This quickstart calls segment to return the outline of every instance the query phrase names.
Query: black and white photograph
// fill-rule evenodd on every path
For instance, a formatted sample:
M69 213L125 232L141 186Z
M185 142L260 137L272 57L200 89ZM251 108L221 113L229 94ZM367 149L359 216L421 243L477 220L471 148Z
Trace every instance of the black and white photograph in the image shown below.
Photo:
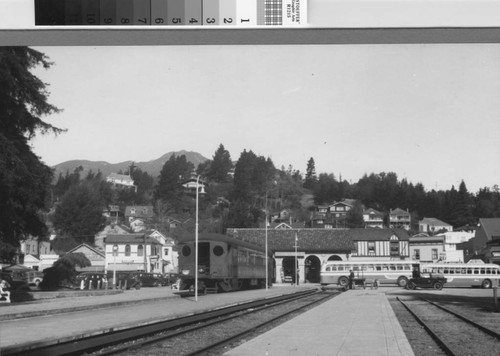
M495 1L436 1L376 0L122 0L0 0L1 9L0 19L0 355L408 355L485 355L500 347L500 142L500 17L485 9L500 7Z

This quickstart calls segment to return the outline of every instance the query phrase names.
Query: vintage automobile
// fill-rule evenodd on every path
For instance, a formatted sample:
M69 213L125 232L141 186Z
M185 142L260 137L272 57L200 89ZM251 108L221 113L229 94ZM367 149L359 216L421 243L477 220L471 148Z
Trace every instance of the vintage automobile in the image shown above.
M408 283L407 283L405 288L408 289L413 290L417 288L432 288L438 290L442 289L447 280L445 277L439 276L434 276L430 273L428 276L422 275L418 277L409 279Z

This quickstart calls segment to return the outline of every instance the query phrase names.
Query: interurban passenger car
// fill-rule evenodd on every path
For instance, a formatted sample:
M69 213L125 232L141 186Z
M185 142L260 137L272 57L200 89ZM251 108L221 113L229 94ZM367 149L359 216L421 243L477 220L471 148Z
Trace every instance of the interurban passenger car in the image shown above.
M200 235L198 239L198 291L206 291L210 289L216 291L231 291L249 288L265 287L266 279L266 266L265 247L259 246L224 235L204 233ZM173 292L177 294L189 294L194 292L195 284L195 235L190 236L179 239L179 278L176 284L172 285ZM271 283L274 265L270 251L268 255L268 282Z

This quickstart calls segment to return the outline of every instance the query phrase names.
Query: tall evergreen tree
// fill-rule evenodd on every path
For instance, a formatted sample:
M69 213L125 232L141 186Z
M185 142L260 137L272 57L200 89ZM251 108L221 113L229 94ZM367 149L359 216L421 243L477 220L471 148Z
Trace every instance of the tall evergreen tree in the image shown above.
M313 189L316 182L317 182L317 178L315 168L315 162L313 158L311 157L307 163L306 171L305 176L304 187L308 189Z
M36 134L52 133L57 134L63 131L42 120L42 117L56 113L60 110L47 102L49 94L44 83L30 72L39 65L47 69L52 65L44 54L26 47L0 47L0 157L0 241L16 246L23 237L29 234L36 236L42 236L46 234L47 229L39 211L44 208L52 177L52 170L41 161L32 151L29 142Z
M233 166L229 152L226 150L222 144L220 145L215 153L211 162L210 167L208 171L207 178L217 183L223 183L227 181L231 170Z

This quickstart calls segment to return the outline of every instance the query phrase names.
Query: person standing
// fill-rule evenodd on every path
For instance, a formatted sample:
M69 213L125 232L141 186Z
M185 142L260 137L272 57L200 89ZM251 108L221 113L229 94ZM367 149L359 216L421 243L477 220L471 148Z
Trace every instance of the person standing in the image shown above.
M353 285L355 276L353 270L350 270L349 279L349 289L353 289Z
M10 291L7 289L11 287L10 286L7 281L3 280L0 280L0 298L5 298L5 302L8 303L10 303L11 302L10 297Z

